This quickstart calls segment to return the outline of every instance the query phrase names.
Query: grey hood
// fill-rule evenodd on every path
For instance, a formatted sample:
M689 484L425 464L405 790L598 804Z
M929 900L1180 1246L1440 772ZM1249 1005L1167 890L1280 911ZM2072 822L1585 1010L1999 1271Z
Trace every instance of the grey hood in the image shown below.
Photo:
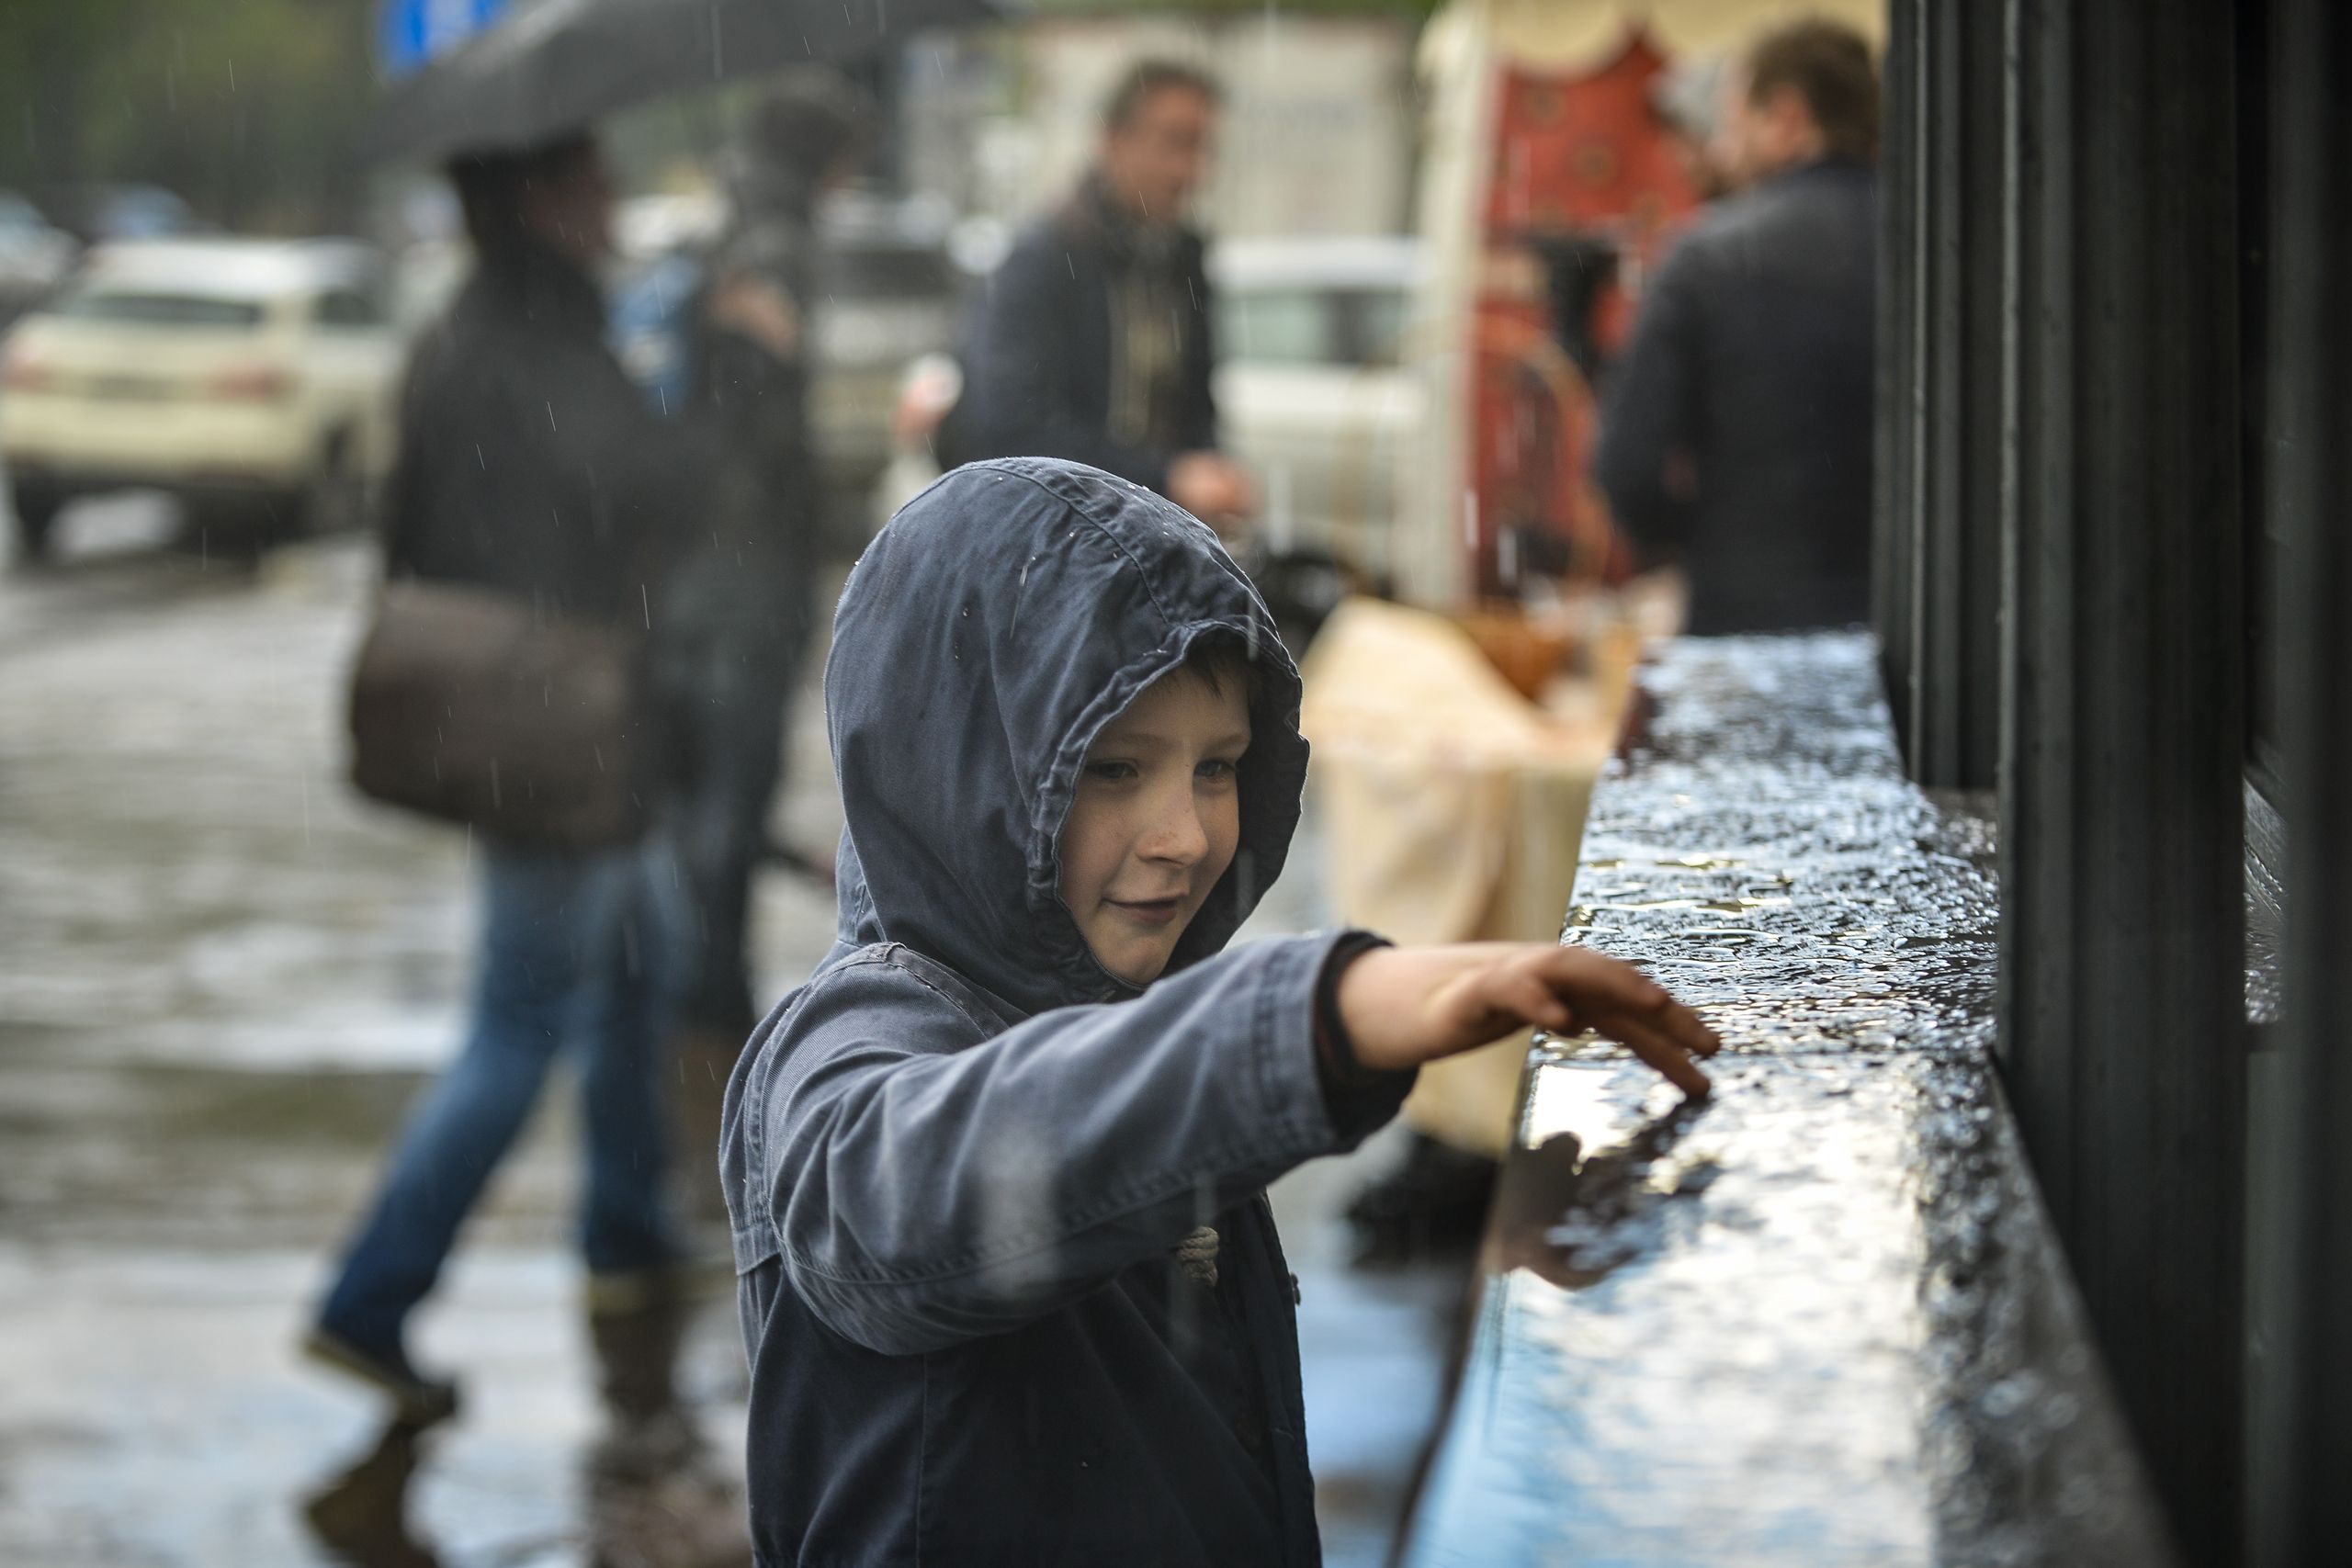
M1208 528L1166 499L1091 467L1061 460L1012 457L956 468L907 505L876 536L853 571L839 604L826 682L831 743L847 824L839 854L840 938L851 948L896 942L943 963L1023 1013L1134 994L1097 964L1060 897L1057 841L1086 750L1098 731L1204 637L1227 637L1251 654L1259 670L1250 747L1240 763L1241 848L1176 948L1171 973L1221 950L1282 869L1298 818L1308 749L1298 729L1300 678L1261 598Z

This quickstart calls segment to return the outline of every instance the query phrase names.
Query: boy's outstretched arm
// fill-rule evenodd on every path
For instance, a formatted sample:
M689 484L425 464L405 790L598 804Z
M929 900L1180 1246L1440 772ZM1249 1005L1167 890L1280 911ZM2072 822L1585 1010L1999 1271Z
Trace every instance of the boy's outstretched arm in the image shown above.
M1691 1097L1706 1096L1712 1084L1691 1058L1713 1055L1719 1043L1712 1032L1663 988L1627 964L1581 947L1488 942L1416 948L1379 948L1362 954L1341 976L1337 995L1342 1023L1358 1063L1371 1070L1396 1070L1476 1047L1532 1024L1560 1034L1593 1031L1622 1043Z
M1600 954L1505 945L1357 953L1333 992L1356 1065L1385 1078L1389 1092L1327 1097L1316 1035L1317 990L1340 938L1261 942L1164 979L1130 1003L1051 1010L961 1050L975 1026L944 992L910 1010L905 972L873 960L841 965L812 986L787 1021L797 1039L754 1124L748 1126L791 1287L820 1319L849 1339L887 1354L917 1353L1015 1328L1096 1289L1118 1270L1163 1250L1307 1158L1349 1148L1395 1111L1418 1064L1537 1024L1622 1030L1655 1063L1671 1050L1686 1089L1704 1090L1684 1051L1711 1052L1713 1036L1647 979Z

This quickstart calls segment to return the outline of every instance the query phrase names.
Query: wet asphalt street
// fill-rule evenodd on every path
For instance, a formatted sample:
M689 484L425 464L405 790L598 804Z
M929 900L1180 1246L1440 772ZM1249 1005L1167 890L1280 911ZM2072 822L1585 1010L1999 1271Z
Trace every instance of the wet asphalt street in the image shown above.
M405 1105L456 1043L473 913L463 836L367 807L341 784L340 699L372 568L362 541L336 538L278 550L255 570L176 531L161 502L128 497L68 513L56 565L0 572L0 1562L14 1565L416 1563L507 1565L743 1561L732 1503L695 1496L593 1501L577 1472L594 1415L569 1232L574 1188L569 1084L560 1079L417 1327L419 1359L465 1377L468 1413L410 1451L382 1436L371 1400L298 1359L291 1346ZM1378 1562L1436 1404L1450 1284L1443 1277L1350 1274L1335 1205L1385 1150L1301 1171L1275 1192L1304 1286L1307 1395L1332 1562ZM762 885L760 967L771 998L801 977L829 941L831 896L780 874ZM706 1314L687 1370L722 1456L739 1464L741 1356L730 1306ZM800 706L782 830L791 842L828 849L839 826L814 691ZM1311 852L1256 925L1294 929L1318 918Z

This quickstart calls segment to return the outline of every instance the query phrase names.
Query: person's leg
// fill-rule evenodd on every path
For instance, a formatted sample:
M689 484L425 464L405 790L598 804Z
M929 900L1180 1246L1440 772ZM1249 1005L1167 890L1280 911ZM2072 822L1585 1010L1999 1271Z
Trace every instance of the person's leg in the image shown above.
M713 1015L704 1021L740 1042L764 1010L753 994L750 972L752 883L768 844L769 824L781 780L786 716L796 672L792 662L774 644L763 642L741 649L737 680L729 692L725 751L718 760L715 808L723 818L723 857L717 869L717 919L724 924L712 931L713 945L728 959L726 1016Z
M752 887L767 843L767 822L775 787L782 739L782 679L771 647L752 647L741 638L729 651L723 679L714 679L698 711L707 736L696 750L700 772L692 809L680 812L677 847L695 895L685 963L692 975L663 1067L673 1089L680 1166L693 1213L699 1221L723 1224L727 1213L716 1161L725 1084L758 1014L750 972Z
M605 951L628 887L623 861L616 855L494 847L483 853L485 908L474 1011L468 1043L410 1120L371 1213L355 1240L320 1315L320 1327L362 1351L406 1368L401 1337L408 1313L432 1289L461 1224L527 1117L551 1059L576 1021L584 975Z
M673 1375L692 1306L670 1203L672 1061L662 1046L674 1003L680 961L692 956L677 930L687 919L688 892L670 845L657 839L640 859L630 909L600 971L585 1021L582 1090L588 1178L582 1220L582 1246L589 1270L586 1291L587 1323L609 1424L589 1457L601 1475L647 1479L691 1465L705 1449L696 1424L678 1400Z
M623 873L620 914L607 928L604 947L582 999L583 1130L587 1169L582 1226L582 1251L592 1274L619 1274L665 1269L681 1255L666 1190L672 1154L667 1121L673 1075L656 1070L655 1055L673 1012L687 892L669 848L659 843L631 852Z
M741 1039L756 1017L748 973L750 886L767 843L767 823L778 780L786 682L770 639L718 640L692 710L694 778L673 810L673 841L694 897L692 962L682 985L678 1023L689 1031Z

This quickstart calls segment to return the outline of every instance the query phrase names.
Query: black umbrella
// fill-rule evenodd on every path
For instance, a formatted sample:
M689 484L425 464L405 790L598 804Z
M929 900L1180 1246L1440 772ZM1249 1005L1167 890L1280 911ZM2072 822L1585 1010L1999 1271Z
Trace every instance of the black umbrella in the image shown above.
M501 21L396 85L384 99L366 142L370 156L444 157L462 152L513 151L533 147L635 103L798 63L842 61L865 54L922 28L989 21L1007 8L998 0L519 0Z

